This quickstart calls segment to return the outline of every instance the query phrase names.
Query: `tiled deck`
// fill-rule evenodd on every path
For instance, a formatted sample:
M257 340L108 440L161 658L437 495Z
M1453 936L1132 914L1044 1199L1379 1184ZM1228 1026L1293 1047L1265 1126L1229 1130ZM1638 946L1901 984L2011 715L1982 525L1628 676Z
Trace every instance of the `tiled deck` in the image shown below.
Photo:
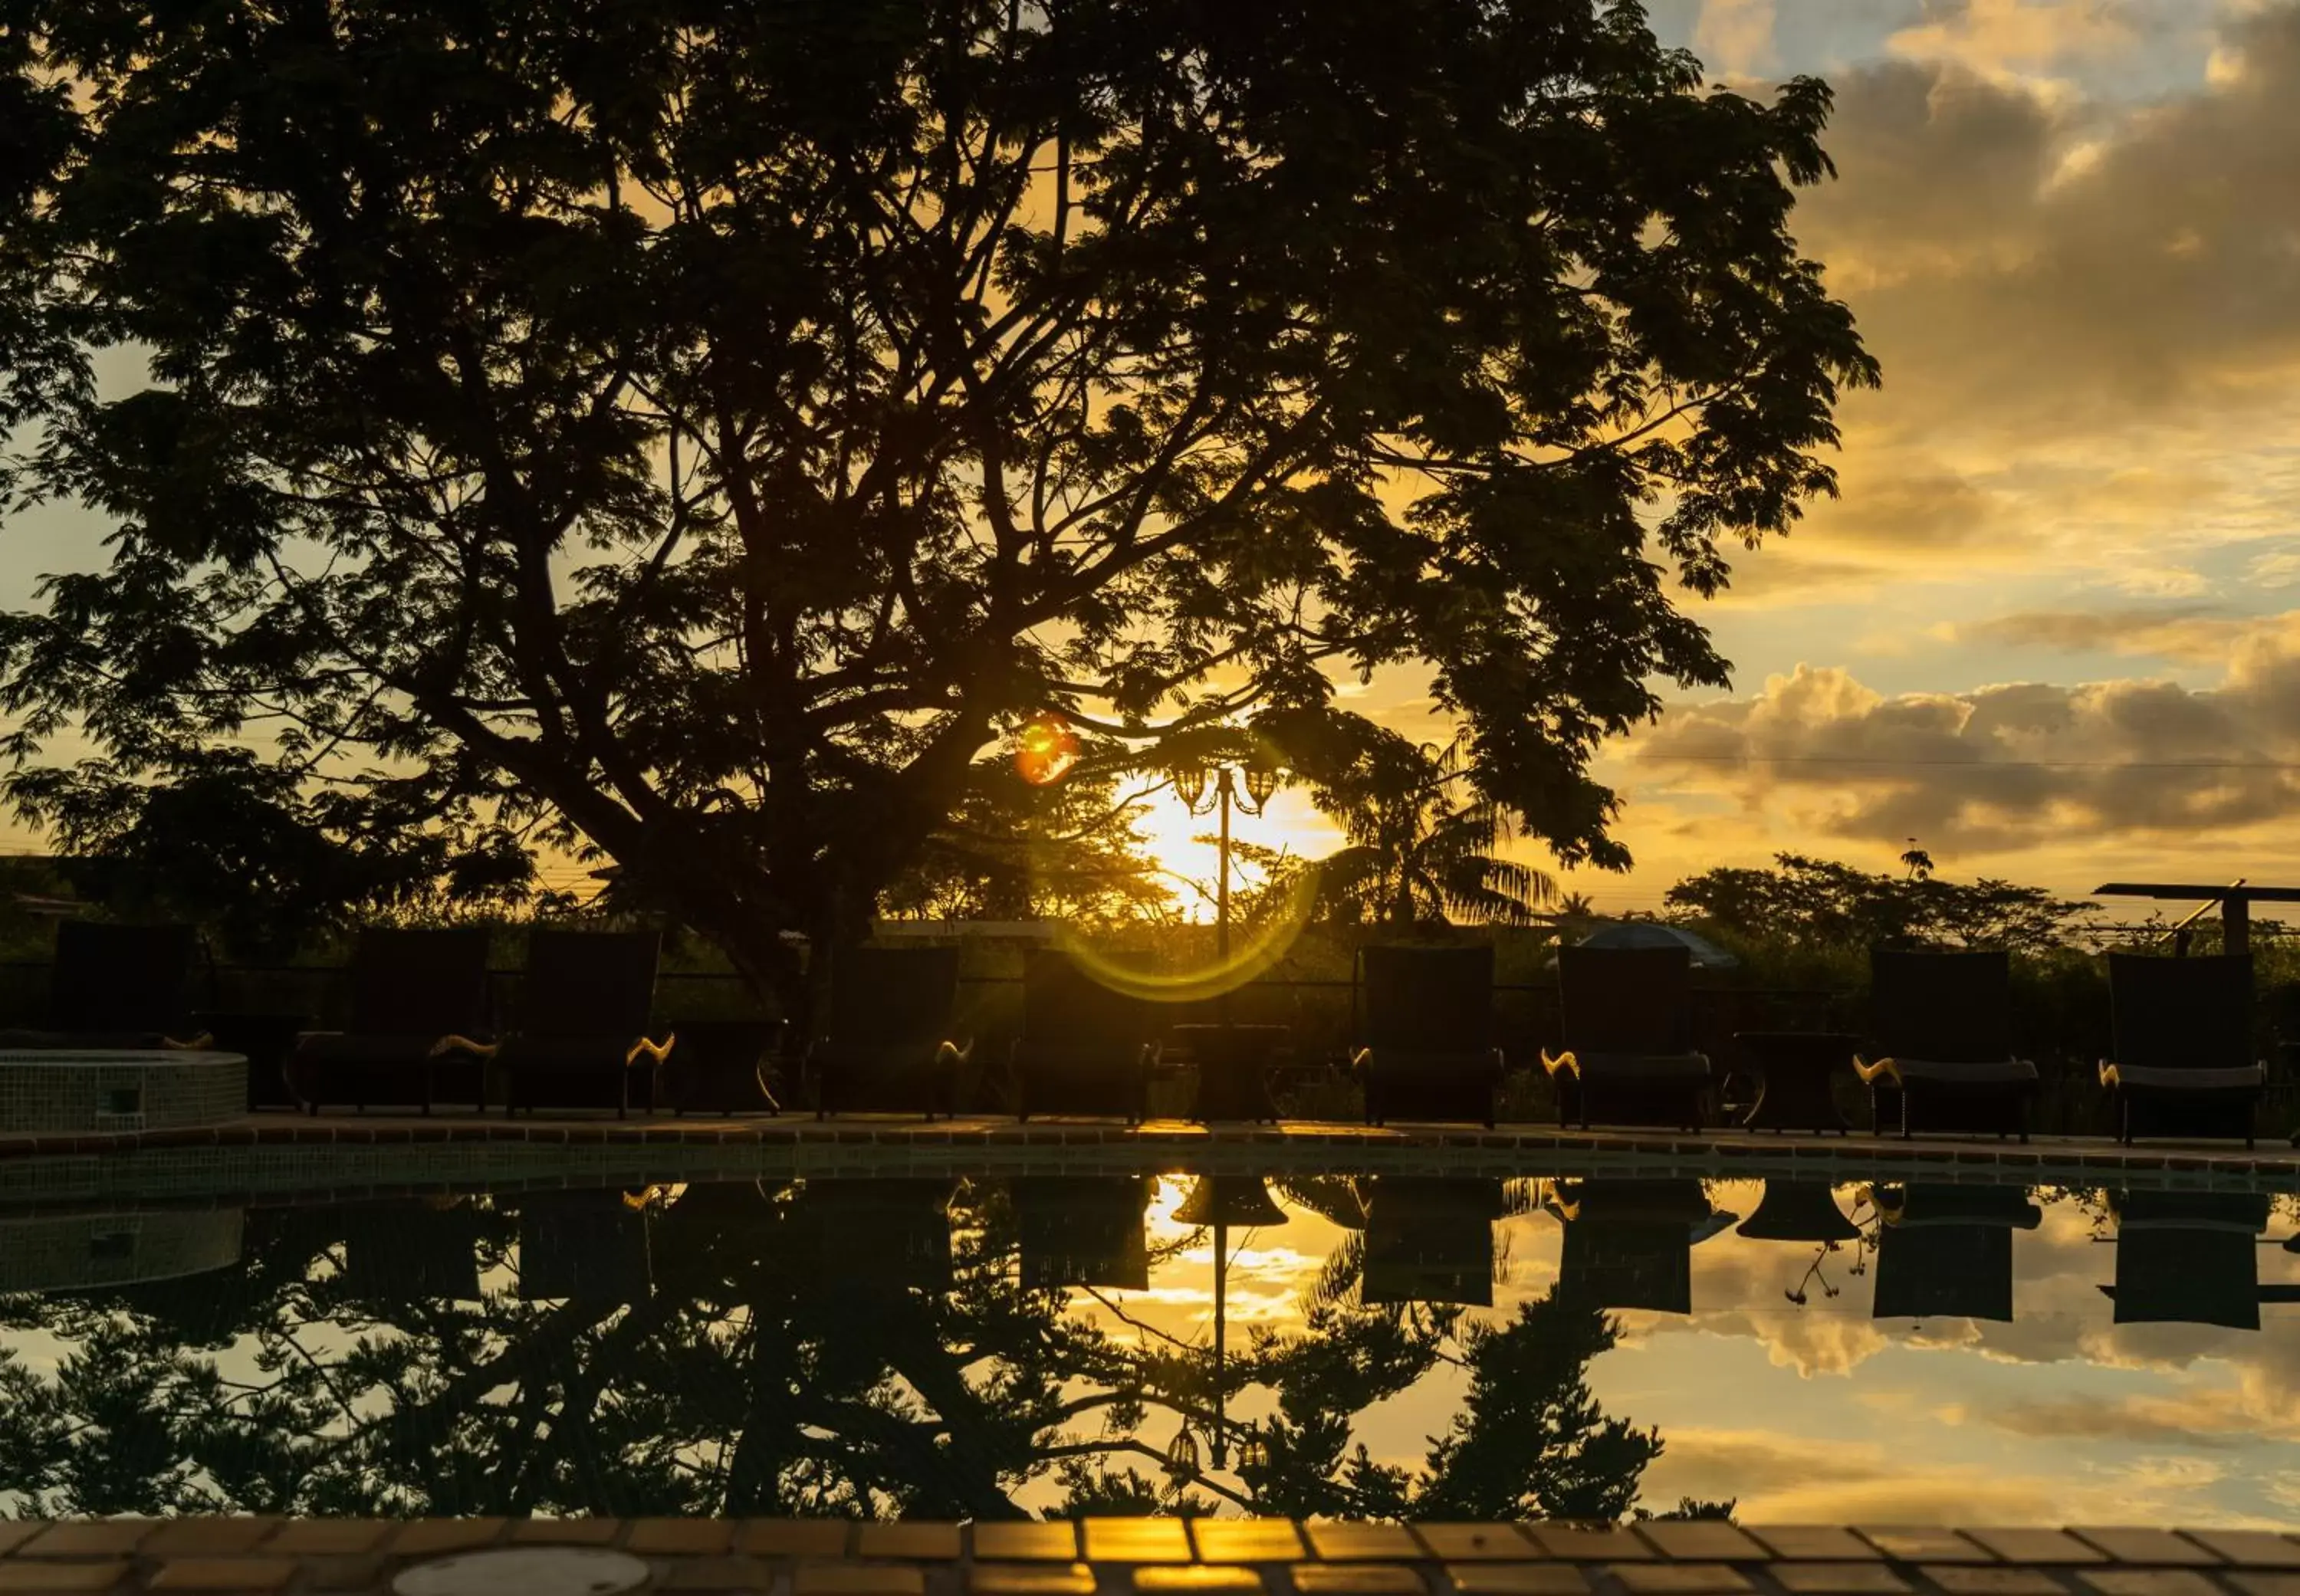
M2106 1139L2037 1137L2029 1145L1983 1137L1917 1139L1738 1132L1574 1131L1540 1125L1366 1126L1327 1121L1215 1125L971 1118L930 1122L897 1117L583 1118L332 1116L312 1118L275 1112L212 1127L88 1135L0 1135L0 1206L51 1208L125 1201L276 1201L298 1195L350 1197L502 1186L799 1176L996 1176L1186 1171L1279 1175L1300 1171L1471 1177L1703 1175L2162 1189L2300 1191L2300 1154L2279 1136L2249 1151L2235 1143L2119 1145Z
M829 1520L416 1520L404 1523L198 1517L159 1522L0 1523L0 1593L384 1592L400 1571L432 1559L548 1545L619 1550L643 1565L652 1590L772 1592L783 1596L1090 1596L1094 1592L1230 1596L2300 1596L2300 1540L2264 1531L1741 1527L1717 1522L1655 1522L1624 1530L1545 1523L1520 1525L1290 1524L1283 1520L1089 1519L1082 1523L854 1524Z

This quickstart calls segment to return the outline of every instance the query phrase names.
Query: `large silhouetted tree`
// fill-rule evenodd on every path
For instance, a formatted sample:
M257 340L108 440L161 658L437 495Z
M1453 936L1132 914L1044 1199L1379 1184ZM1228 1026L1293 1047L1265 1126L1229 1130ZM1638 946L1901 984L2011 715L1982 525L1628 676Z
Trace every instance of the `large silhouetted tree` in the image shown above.
M107 846L120 794L212 771L202 751L238 740L330 805L299 817L349 841L417 824L493 860L506 834L596 851L763 977L781 927L850 936L966 791L968 766L1024 716L1052 709L1148 751L1169 728L1328 699L1329 677L1409 661L1463 731L1472 783L1569 860L1621 862L1589 749L1654 710L1653 678L1717 684L1727 668L1667 587L1717 588L1730 542L1784 528L1821 491L1839 385L1874 379L1851 322L1786 229L1795 187L1823 175L1827 87L1800 78L1766 104L1704 87L1696 62L1659 45L1629 0L314 0L154 7L139 0L0 0L8 135L0 139L0 420L20 420L14 488L86 505L109 530L0 633L0 670L25 759L76 728L101 757L21 777L12 796L72 846Z

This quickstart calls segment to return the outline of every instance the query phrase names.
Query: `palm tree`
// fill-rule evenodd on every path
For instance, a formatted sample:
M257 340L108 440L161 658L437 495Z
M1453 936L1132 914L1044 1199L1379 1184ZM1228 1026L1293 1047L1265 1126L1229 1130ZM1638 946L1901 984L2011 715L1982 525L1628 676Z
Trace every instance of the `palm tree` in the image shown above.
M1555 891L1550 877L1499 852L1518 835L1506 808L1474 792L1458 740L1441 748L1385 733L1347 772L1321 786L1350 844L1321 864L1328 901L1389 925L1441 924L1452 920L1517 926L1533 924Z

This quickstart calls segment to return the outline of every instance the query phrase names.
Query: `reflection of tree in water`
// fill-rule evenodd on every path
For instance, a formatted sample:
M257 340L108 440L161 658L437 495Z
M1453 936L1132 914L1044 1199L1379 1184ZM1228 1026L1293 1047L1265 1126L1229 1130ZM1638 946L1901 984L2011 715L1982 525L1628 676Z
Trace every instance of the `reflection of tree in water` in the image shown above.
M1231 1482L1164 1475L1151 1412L1208 1425L1215 1397L1205 1349L1104 1331L1061 1290L1021 1290L1013 1281L1014 1218L1004 1191L972 1189L946 1221L949 1184L874 1181L764 1193L749 1186L690 1188L674 1206L635 1211L612 1193L507 1197L494 1204L296 1209L251 1214L240 1267L175 1282L0 1301L0 1323L21 1344L0 1362L0 1504L21 1516L257 1510L334 1515L584 1512L1015 1517L1026 1485L1076 1511L1204 1510L1214 1498L1263 1513L1482 1517L1624 1513L1660 1440L1599 1410L1583 1374L1615 1334L1603 1312L1545 1298L1487 1327L1440 1305L1364 1306L1330 1268L1296 1330L1261 1334L1229 1360L1223 1401L1264 1387L1276 1410L1254 1427L1264 1446ZM1412 1470L1377 1462L1351 1436L1352 1416L1450 1364L1469 1376L1461 1411ZM512 1264L522 1259L533 1286L574 1295L523 1301Z

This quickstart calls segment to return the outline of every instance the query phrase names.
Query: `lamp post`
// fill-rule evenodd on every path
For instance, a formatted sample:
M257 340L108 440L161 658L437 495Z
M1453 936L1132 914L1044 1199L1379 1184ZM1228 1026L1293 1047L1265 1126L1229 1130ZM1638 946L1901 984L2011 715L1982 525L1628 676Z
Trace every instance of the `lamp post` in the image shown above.
M1233 1226L1257 1227L1285 1223L1285 1212L1270 1198L1265 1180L1258 1176L1204 1176L1174 1212L1178 1222L1212 1227L1214 1265L1212 1419L1209 1426L1214 1467L1228 1468L1230 1424L1226 1413L1226 1295L1229 1229ZM1183 1476L1196 1472L1196 1442L1186 1424L1168 1449L1169 1470ZM1242 1440L1241 1460L1249 1469L1264 1467L1268 1460L1267 1446L1249 1430Z
M1190 763L1178 766L1171 772L1175 790L1193 815L1219 812L1217 911L1217 954L1226 963L1229 951L1230 826L1232 807L1252 817L1260 815L1283 779L1277 764L1257 757L1241 765Z

